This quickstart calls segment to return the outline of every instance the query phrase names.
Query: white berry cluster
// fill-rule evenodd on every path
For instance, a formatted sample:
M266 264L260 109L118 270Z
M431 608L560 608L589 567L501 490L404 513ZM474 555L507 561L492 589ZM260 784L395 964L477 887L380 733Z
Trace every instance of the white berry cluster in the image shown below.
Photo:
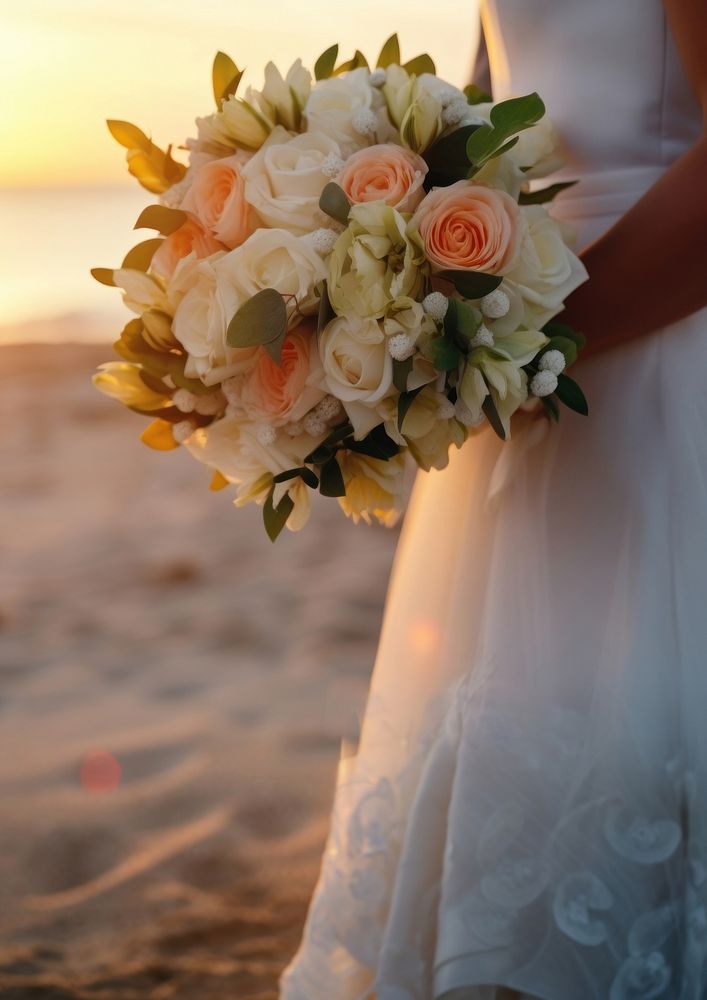
M541 397L550 395L557 389L559 376L564 370L566 363L564 354L560 350L551 349L541 356L538 363L538 371L533 377L530 384L530 391L536 396Z
M369 83L372 87L379 88L386 84L387 76L385 69L381 68L377 68L371 72L369 79Z
M308 238L315 252L322 256L327 256L333 249L339 234L331 228L322 227L315 230Z
M494 343L493 333L482 323L481 323L475 335L470 341L470 345L472 348L485 347L491 347Z
M224 400L221 393L216 393L197 395L186 389L178 388L172 398L173 405L181 412L186 414L194 412L204 416L215 416L224 409Z
M363 136L371 136L375 134L378 126L378 119L375 113L369 109L365 108L361 108L354 113L351 120L352 128L359 134Z
M184 443L192 434L195 428L193 424L189 419L172 424L172 433L175 441L179 444Z
M481 310L484 315L490 319L500 318L504 316L508 313L510 306L510 301L506 292L502 288L497 288L482 298L480 304Z
M438 323L443 321L448 310L449 304L448 298L442 292L432 292L425 296L422 302L423 311L433 320Z
M411 357L415 350L415 342L412 337L405 333L399 333L390 337L387 342L388 351L394 360L400 361L404 361Z
M323 158L320 169L326 177L333 178L337 177L343 169L344 165L344 161L337 153L329 153Z

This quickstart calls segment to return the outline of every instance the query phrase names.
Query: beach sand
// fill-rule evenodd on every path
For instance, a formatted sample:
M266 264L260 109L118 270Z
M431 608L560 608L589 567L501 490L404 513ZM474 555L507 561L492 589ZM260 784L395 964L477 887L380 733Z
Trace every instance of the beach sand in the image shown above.
M111 355L110 348L87 345L16 345L0 348L1 475L0 676L0 997L4 1000L133 1000L264 1000L277 997L277 976L296 948L323 846L342 741L357 739L397 533L380 527L352 526L333 501L319 499L307 531L268 542L257 507L236 511L227 492L208 492L210 474L183 452L153 453L138 441L145 421L95 392L88 378L94 366Z

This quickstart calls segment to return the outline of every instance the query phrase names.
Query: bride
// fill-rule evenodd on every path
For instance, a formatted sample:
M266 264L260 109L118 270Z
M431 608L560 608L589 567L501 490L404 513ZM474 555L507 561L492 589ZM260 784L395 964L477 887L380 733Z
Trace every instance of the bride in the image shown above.
M697 0L487 0L482 11L495 99L538 89L567 144L565 176L581 182L556 200L553 212L574 228L591 280L570 297L565 317L589 337L579 376L591 403L589 419L565 412L558 427L530 418L505 447L486 431L452 454L446 470L418 475L394 566L359 754L341 762L331 833L300 950L281 980L283 1000L476 1000L523 996L552 1000L703 1000L707 995L707 152L699 107L707 105L707 4Z

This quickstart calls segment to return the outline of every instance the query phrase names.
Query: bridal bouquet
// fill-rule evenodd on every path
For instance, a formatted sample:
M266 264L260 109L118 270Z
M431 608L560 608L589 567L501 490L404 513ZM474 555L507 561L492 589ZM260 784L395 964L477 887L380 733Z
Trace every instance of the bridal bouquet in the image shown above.
M217 111L197 121L198 137L186 141L187 167L128 122L108 121L111 133L127 150L128 169L159 201L144 210L134 226L159 234L136 245L117 269L94 268L97 280L122 289L125 303L135 314L114 346L122 360L103 364L93 379L99 389L152 420L141 439L156 450L183 447L213 470L212 488L235 486L235 504L260 503L269 538L305 525L311 489L336 498L347 516L392 525L400 514L405 454L425 469L445 467L450 449L488 423L501 438L509 437L513 412L540 401L551 419L558 419L560 403L586 413L584 394L564 370L582 345L580 334L551 321L586 274L544 205L567 184L529 185L558 168L554 134L537 93L494 104L474 86L462 91L439 79L427 54L402 64L396 35L387 41L373 70L361 53L337 66L338 45L321 54L312 74L297 61L284 78L272 63L266 67L263 89L238 94L242 73L227 55L217 54L212 72Z

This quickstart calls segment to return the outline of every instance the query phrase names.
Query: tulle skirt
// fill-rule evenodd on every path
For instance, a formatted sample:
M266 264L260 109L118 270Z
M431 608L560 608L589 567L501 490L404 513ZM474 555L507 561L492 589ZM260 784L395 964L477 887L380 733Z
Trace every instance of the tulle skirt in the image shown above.
M430 1000L448 994L473 1000L492 1000L499 985L545 1000L704 1000L707 982L707 310L672 326L576 366L592 410L587 419L564 410L559 427L529 417L504 446L486 430L453 452L446 470L418 474L396 557L359 753L341 761L331 831L300 951L282 978L282 1000ZM564 199L557 211L576 226L581 246L606 229L641 191L626 190L623 205L615 202L616 183L605 177L581 199Z

